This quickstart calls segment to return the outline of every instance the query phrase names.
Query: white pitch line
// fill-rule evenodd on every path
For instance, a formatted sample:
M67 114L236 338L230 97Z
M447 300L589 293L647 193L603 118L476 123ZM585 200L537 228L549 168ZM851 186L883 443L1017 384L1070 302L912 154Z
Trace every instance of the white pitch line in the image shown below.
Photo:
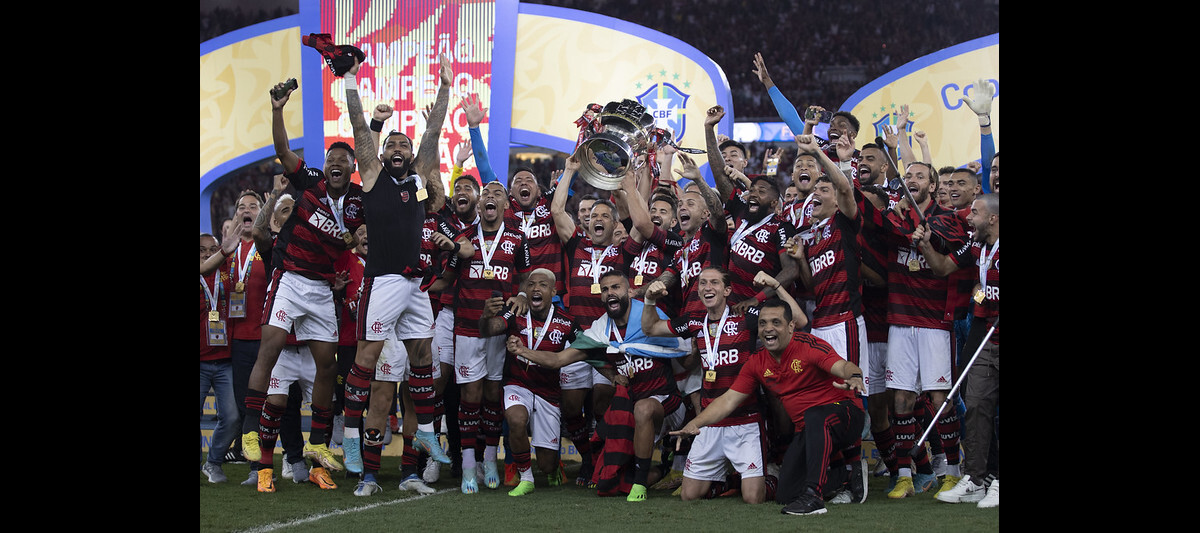
M333 516L348 514L363 511L370 510L378 507L414 501L431 496L453 491L459 489L447 488L428 495L418 495L397 500L385 501L347 509L341 509L326 513L317 515L313 515L305 518L282 523L269 524L245 530L241 530L245 533L264 533L317 521Z

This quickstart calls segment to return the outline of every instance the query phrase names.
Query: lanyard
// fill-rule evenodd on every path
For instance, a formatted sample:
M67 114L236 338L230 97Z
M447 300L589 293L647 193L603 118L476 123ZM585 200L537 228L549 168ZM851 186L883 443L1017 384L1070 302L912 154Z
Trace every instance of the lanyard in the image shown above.
M342 216L343 210L343 203L348 193L345 193L335 201L329 196L328 192L326 192L326 199L328 200L330 208L334 215L335 220L341 233L345 233L347 231L343 222Z
M768 215L753 226L747 228L748 224L748 220L743 220L738 229L736 230L731 239L731 245L737 243L748 234L753 232L762 226L768 221L769 221L772 216Z
M592 256L592 275L594 284L598 284L601 277L601 265L604 257L608 256L610 251L614 249L615 244L610 244L607 248L603 250L602 254L597 259L596 250L594 246L591 252Z
M481 252L484 270L490 269L490 262L498 246L498 242L503 234L504 230L504 223L502 222L489 248L481 223L477 224L478 232L482 250Z
M999 250L999 240L997 240L990 253L987 250L987 242L981 243L981 250L979 262L979 272L981 289L987 287L987 272L993 263L993 258ZM984 257L986 254L986 260Z
M537 350L540 345L541 341L545 338L554 315L554 305L551 305L546 319L543 323L541 334L534 335L535 328L532 316L529 310L526 314L526 321L530 331L527 335L527 345L532 350Z
M705 316L704 326L702 333L707 351L705 355L705 361L710 369L715 369L717 357L715 348L719 347L721 338L725 324L729 314L729 308L727 305L718 324L715 340L710 338L708 329L709 321L707 313Z
M240 253L236 258L239 264L237 268L238 274L237 281L244 283L248 276L253 261L253 257L256 252L256 244L252 242L250 247L245 257L244 264L242 260ZM239 245L239 253L240 251L240 243Z
M204 276L200 276L200 282L204 291L205 296L211 311L216 311L218 307L218 300L221 289L221 281L219 273L215 277L215 285L211 290Z

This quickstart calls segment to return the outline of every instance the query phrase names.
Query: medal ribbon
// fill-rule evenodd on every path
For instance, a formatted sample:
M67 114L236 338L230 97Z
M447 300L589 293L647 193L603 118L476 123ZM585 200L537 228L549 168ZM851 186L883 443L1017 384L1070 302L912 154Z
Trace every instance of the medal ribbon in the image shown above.
M988 252L986 243L981 243L981 251L979 263L978 262L981 290L985 290L987 286L987 272L992 264L992 259L998 251L999 247L999 241L998 238L990 253ZM987 258L983 259L986 253Z
M498 243L504 231L504 223L502 221L489 249L481 223L477 223L478 234L482 249L481 252L484 270L490 270L490 261L495 252L498 247Z
M237 268L238 274L237 282L245 282L250 271L253 260L253 257L256 252L256 244L252 242L248 252L246 253L244 264L240 254L236 258L239 264ZM240 243L239 245L239 252L240 250Z
M210 311L216 311L218 307L218 297L221 290L221 281L219 271L215 277L215 286L211 291L205 277L200 275L200 281L205 295L210 307Z
M592 267L593 273L592 275L594 284L598 284L601 277L601 265L603 258L607 256L610 251L614 249L615 244L611 244L606 248L605 248L601 255L597 258L595 246L591 251L592 257Z
M704 327L702 333L707 351L705 355L705 361L708 365L708 369L715 370L715 365L717 357L715 348L719 347L720 339L723 333L723 329L729 314L729 308L727 305L719 321L715 341L710 338L708 330L709 321L707 313L705 315Z
M526 319L529 330L527 337L527 345L532 350L537 350L541 342L545 337L555 311L554 305L550 305L550 308L546 320L544 321L541 334L535 336L533 332L535 330L531 312L527 310Z

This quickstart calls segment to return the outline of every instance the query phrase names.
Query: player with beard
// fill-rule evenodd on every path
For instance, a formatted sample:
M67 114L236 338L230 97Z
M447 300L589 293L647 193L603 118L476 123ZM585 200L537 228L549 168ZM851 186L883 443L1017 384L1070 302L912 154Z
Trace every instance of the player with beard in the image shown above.
M799 314L798 306L784 290L779 297L763 304L758 320L758 335L764 347L750 356L727 391L711 402L704 411L673 435L701 435L700 429L725 419L761 386L780 398L797 429L796 435L786 454L780 473L776 501L785 505L781 512L796 515L823 514L826 510L821 496L831 450L843 449L861 434L864 421L861 402L853 393L865 391L860 368L840 357L828 344L816 337L796 330L792 317Z
M860 254L860 236L862 221L852 182L821 149L812 135L797 135L796 141L800 151L819 159L825 172L817 181L812 198L812 222L808 229L797 236L791 255L801 266L801 280L814 294L812 334L829 343L841 357L861 368L868 367L869 359L861 293ZM851 482L851 501L859 504L866 500L866 460L861 457L861 441L857 439L845 454ZM864 379L864 386L869 387L869 381Z
M893 166L888 164L886 148L874 143L868 143L859 150L860 154L857 169L857 181L860 186L873 185L885 185L890 177L894 175L895 171Z
M684 412L681 398L676 388L671 366L668 359L634 353L626 349L633 338L649 339L640 329L641 312L662 312L639 302L631 304L628 280L623 270L615 269L601 275L601 298L604 303L604 314L591 324L588 336L594 339L605 339L602 344L617 342L622 348L607 349L603 357L608 363L603 371L612 381L628 385L634 418L633 443L635 462L634 483L627 501L644 501L649 480L650 466L655 444L665 433L664 429L677 427L682 423ZM531 350L523 345L519 337L510 336L508 342L509 351L545 367L557 368L589 358L588 351L570 347L558 352ZM682 345L670 343L677 354L682 354ZM635 306L640 313L631 312ZM601 350L593 350L597 355Z
M632 289L635 298L640 297L645 287L662 274L673 257L683 245L682 236L674 231L677 220L677 202L674 197L659 194L651 200L648 212L652 226L650 236L644 236L639 229L622 246L629 259ZM671 316L678 315L679 308L673 301L665 300L658 303Z
M954 486L946 488L952 480L948 472L941 491L934 497L946 503L978 502L978 508L994 507L999 505L998 476L985 491L983 481L987 473L988 451L994 429L993 417L999 401L999 331L997 327L968 372L962 396L966 405L966 413L964 417L965 437L962 442L966 456L963 465L961 479L954 479ZM999 195L995 193L980 196L972 203L968 220L975 231L971 242L950 254L944 254L933 248L929 227L919 226L912 237L935 273L950 274L959 270L973 273L977 282L973 292L974 307L968 350L975 351L992 325L999 319Z
M952 373L951 322L945 320L947 296L947 278L936 274L911 240L911 235L918 223L917 209L927 218L951 213L936 204L933 200L937 185L931 165L917 162L907 166L904 183L917 205L911 208L907 199L903 200L879 222L893 244L889 252L888 271L888 338L886 384L893 397L893 421L891 428L896 440L897 483L887 496L896 500L916 493L912 470L912 454L919 427L913 410L920 390L928 393L934 405L940 405L951 387ZM945 450L956 446L959 424L956 413L952 410L935 422Z
M455 376L460 388L459 425L463 472L461 489L466 495L478 492L476 449L481 443L478 434L482 419L484 460L481 465L486 486L495 490L500 483L495 461L501 432L502 416L500 404L504 362L504 336L483 337L478 329L487 300L497 294L506 300L518 292L522 277L529 272L530 254L524 236L518 228L511 228L504 223L503 214L509 196L500 182L492 181L485 186L478 204L480 215L479 223L468 228L462 236L470 239L475 251L469 259L463 259L458 255L452 256L443 277L434 284L431 290L441 290L450 285L455 286ZM484 411L481 419L481 402Z
M283 225L272 254L275 270L267 293L259 354L249 379L246 400L247 417L243 422L242 452L248 460L260 462L258 490L273 493L273 448L261 449L259 439L278 432L283 409L265 402L271 371L293 327L298 340L308 343L317 367L313 393L313 412L309 443L304 446L304 456L318 460L328 470L341 470L342 466L327 446L332 415L331 406L336 374L337 321L331 286L335 275L333 264L343 251L354 246L353 232L362 222L362 188L349 180L354 168L354 149L345 143L335 143L327 153L323 171L309 167L290 149L284 124L283 109L291 93L288 89L279 100L272 97L272 131L276 153L287 172L287 179L301 194L295 205L293 214ZM283 90L282 82L275 89ZM261 413L256 422L254 413Z
M426 289L432 274L429 265L422 264L421 250L426 215L440 210L445 201L437 146L448 103L451 72L449 60L442 56L439 72L441 82L418 153L414 155L411 138L401 132L392 132L383 139L381 152L377 157L373 132L365 122L355 76L361 65L357 60L345 76L347 108L355 134L367 221L375 243L365 269L362 294L359 305L358 330L359 346L346 385L346 447L357 443L357 423L366 405L375 368L386 339L403 341L408 354L411 375L408 385L419 421L415 440L418 447L439 462L450 464L434 432L434 394L431 343L434 330L432 309ZM356 496L367 496L381 491L372 473L378 470L386 417L369 417L363 432L363 479L355 491ZM451 236L441 235L440 248L460 250L461 246L450 241Z
M747 151L741 143L731 140L727 140L718 144L715 132L715 127L724 116L725 112L722 106L715 106L707 110L704 124L705 128L708 162L713 174L719 198L723 201L728 201L735 190L735 186L732 181L735 172L739 176L744 178L745 170L749 162L747 158Z
M787 242L796 230L791 224L775 215L780 193L777 182L770 176L755 176L744 197L734 196L727 200L725 208L732 215L735 228L730 234L728 268L731 275L733 292L730 297L733 312L740 315L745 313L748 308L759 305L774 295L774 289L767 288L757 292L752 282L757 272L765 272L777 279L784 288L790 286L799 275L799 268L794 259L787 255Z
M545 368L508 351L505 364L504 397L505 418L509 427L508 441L520 481L508 495L523 496L534 491L534 478L530 456L531 427L533 447L539 448L537 455L539 470L547 475L551 486L558 484L559 478L555 471L558 467L561 392L558 369ZM505 334L517 336L526 348L556 352L562 350L574 339L575 323L571 315L563 309L555 307L552 302L555 292L554 274L546 269L534 269L523 286L530 299L529 309L523 316L506 307L502 298L494 297L489 299L481 317L480 332L485 336Z
M726 261L728 227L723 218L724 209L717 193L705 182L693 160L685 154L679 153L682 169L675 169L676 174L693 182L697 189L685 191L678 208L679 223L683 232L682 241L684 245L675 255L658 280L662 281L671 294L679 293L679 305L685 315L699 316L705 312L703 306L694 290L696 279L702 269L712 265L724 265Z
M646 334L654 336L673 336L696 339L692 356L699 355L704 373L701 404L704 408L727 390L737 376L744 362L756 350L757 328L757 308L744 315L732 314L726 300L732 291L729 274L721 268L713 266L704 269L699 276L698 291L707 311L703 320L677 316L665 321L650 313L642 313L642 328ZM757 504L774 498L774 480L764 477L764 443L761 430L762 420L756 395L750 395L727 417L713 424L715 430L706 432L691 445L684 470L681 495L684 501L713 497L726 489L726 460L730 463L741 478L740 490L745 503ZM654 305L655 300L667 294L666 287L659 281L648 286L645 305ZM764 282L767 274L759 273L755 281Z

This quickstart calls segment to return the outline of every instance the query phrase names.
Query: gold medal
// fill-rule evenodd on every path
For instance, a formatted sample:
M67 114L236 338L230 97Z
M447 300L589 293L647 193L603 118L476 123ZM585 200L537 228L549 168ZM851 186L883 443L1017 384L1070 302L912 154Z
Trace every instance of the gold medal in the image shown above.
M716 382L717 374L715 370L709 370L705 372L704 380L707 382Z
M908 261L907 265L909 270L915 272L921 270L921 264L917 259L913 258Z
M344 240L345 241L347 245L353 244L354 240L354 238L353 234L348 231L347 231L342 234L343 241Z
M484 279L490 280L494 279L495 275L494 271L491 269L486 269L483 271L483 275Z
M985 298L985 292L981 289L975 291L973 299L978 304L982 304Z
M708 333L710 337L716 335L717 328L717 324L710 324L706 327L708 328Z
M643 283L643 275L639 274L635 276L634 280L634 284L640 287Z
M416 196L417 201L424 201L428 198L428 194L426 188L421 188L416 191Z
M235 286L234 291L240 293L245 292L245 286L243 282L239 281L240 282L236 282Z
M219 311L213 310L208 313L208 320L211 322L216 322L220 321L220 316Z
M600 294L601 292L601 285L598 283L593 283L591 286L591 294Z

